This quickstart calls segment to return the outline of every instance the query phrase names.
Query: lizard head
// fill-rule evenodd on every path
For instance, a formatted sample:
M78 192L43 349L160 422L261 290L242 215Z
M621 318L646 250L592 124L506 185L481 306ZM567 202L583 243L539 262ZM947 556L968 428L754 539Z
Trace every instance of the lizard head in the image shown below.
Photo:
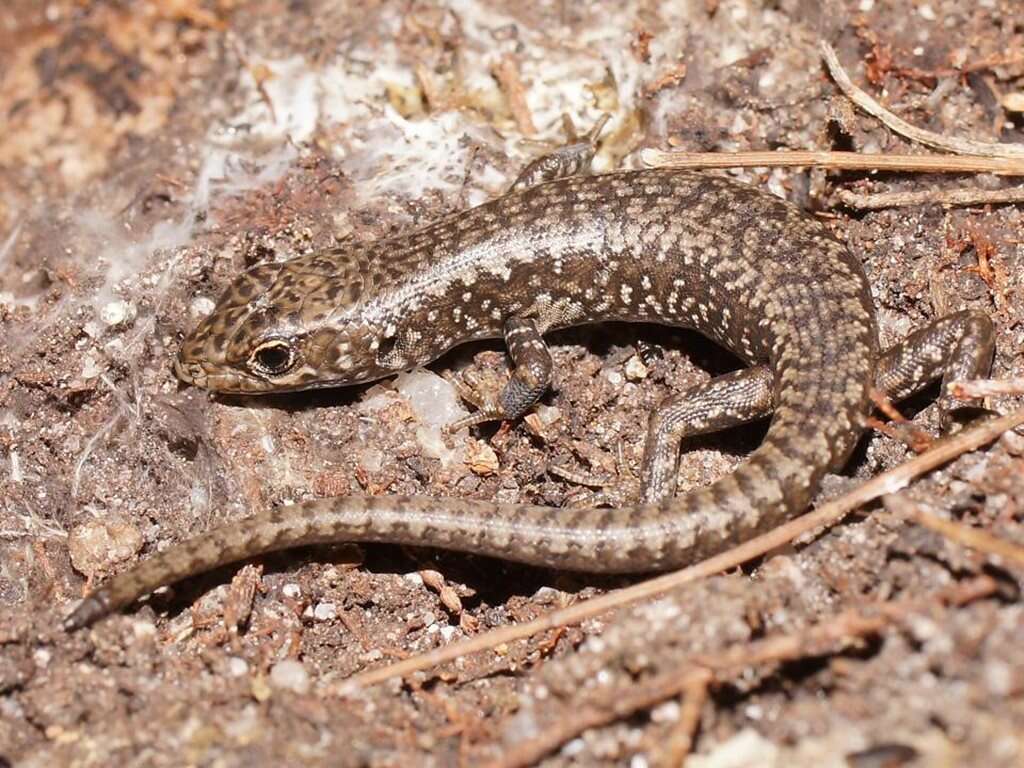
M370 296L376 296L384 275L374 268L372 255L359 249L345 253L332 251L304 256L284 262L259 265L242 274L226 291L213 310L182 343L174 369L181 380L215 392L249 394L280 392L353 384L374 380L409 367L392 325L375 320L380 314Z

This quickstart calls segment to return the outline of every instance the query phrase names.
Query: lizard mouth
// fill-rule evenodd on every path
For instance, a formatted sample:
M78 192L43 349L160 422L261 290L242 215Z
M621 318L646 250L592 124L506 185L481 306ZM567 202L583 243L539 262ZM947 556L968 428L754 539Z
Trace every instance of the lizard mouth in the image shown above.
M179 357L174 360L173 367L175 374L182 382L213 393L230 394L260 394L267 391L266 387L254 386L251 380L232 371L216 370L210 370L210 365L195 361L184 361Z
M208 388L207 374L200 364L192 362L190 363L183 362L179 357L174 360L174 369L175 373L180 380L184 382L204 389Z

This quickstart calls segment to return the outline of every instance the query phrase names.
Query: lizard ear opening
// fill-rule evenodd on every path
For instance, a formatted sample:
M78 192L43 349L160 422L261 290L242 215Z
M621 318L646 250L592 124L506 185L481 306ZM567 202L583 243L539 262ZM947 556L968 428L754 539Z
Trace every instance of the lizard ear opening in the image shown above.
M377 348L377 360L379 365L388 366L393 356L397 343L397 336L393 335L382 338Z

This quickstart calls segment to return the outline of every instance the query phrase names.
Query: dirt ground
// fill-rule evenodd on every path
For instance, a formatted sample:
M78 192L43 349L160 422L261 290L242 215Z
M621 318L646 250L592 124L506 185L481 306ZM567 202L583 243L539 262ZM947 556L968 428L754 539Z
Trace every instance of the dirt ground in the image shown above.
M339 684L352 675L637 581L533 569L459 554L386 546L327 546L281 554L186 581L84 631L68 635L58 627L87 585L215 524L295 499L348 494L417 493L564 505L582 490L550 470L555 465L606 476L637 470L648 411L662 399L733 363L694 335L652 327L594 327L555 334L556 384L533 421L443 438L415 383L451 393L441 376L471 368L500 376L506 361L497 342L458 350L412 381L269 399L212 398L178 384L169 365L178 343L237 272L261 260L407 229L499 194L544 142L559 143L563 112L584 128L611 113L597 167L638 166L641 147L717 151L789 148L922 153L842 100L818 60L817 41L831 40L854 80L911 123L937 132L988 141L1024 143L1024 6L1017 0L688 0L674 2L235 0L119 2L8 0L0 10L0 664L0 766L431 766L505 764L550 728L566 727L540 764L641 767L670 764L689 723L699 718L690 766L1018 766L1024 763L1024 612L1017 589L1024 572L873 506L802 545L653 601L350 694ZM931 318L965 306L990 313L998 331L995 377L1024 376L1024 217L1019 206L946 208L930 205L865 213L835 205L834 190L886 191L1005 186L998 177L751 169L733 173L826 217L864 263L875 290L884 341L896 340ZM1011 434L913 483L903 494L937 515L1024 544L1024 436ZM742 664L701 689L632 708L627 702L694 658L785 636L808 638L845 612L879 603L900 607L898 619L856 642L809 644L791 661ZM755 426L694 442L680 463L682 488L708 482L735 467L764 431ZM903 442L873 431L826 493L834 495L912 456ZM955 606L931 599L986 575L999 587ZM932 392L905 406L922 428L937 430ZM616 705L621 715L584 730L586 717ZM636 340L651 341L662 354L637 356Z

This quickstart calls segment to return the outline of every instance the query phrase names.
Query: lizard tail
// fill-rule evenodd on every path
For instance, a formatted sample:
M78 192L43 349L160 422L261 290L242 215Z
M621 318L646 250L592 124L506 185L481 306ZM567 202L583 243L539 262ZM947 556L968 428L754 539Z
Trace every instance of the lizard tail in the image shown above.
M826 398L822 392L806 393L801 383L806 377L797 376L777 395L778 405L764 442L739 469L709 486L660 503L620 508L563 508L444 498L389 496L328 498L279 507L220 527L172 547L119 574L84 599L63 622L68 631L86 626L161 586L233 562L292 547L329 542L388 542L460 550L543 566L594 572L633 572L662 570L697 562L802 512L825 472L845 460L862 428L853 419L866 408L867 387L849 382ZM821 388L821 378L816 375L807 386ZM867 371L860 381L870 381Z

